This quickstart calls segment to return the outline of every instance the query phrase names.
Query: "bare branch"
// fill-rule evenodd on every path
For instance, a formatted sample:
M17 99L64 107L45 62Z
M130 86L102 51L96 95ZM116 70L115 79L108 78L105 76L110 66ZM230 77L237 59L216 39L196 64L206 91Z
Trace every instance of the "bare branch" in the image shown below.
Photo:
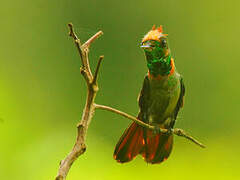
M92 42L93 44L93 40L94 41L99 37L104 34L102 33L104 32L100 31L98 32L87 41L83 44L83 46L89 48L89 47L91 44Z
M89 48L92 42L103 33L100 31L97 33L92 37L83 45L81 45L81 43L74 31L73 26L70 22L68 25L69 29L69 35L73 38L81 59L82 65L83 66L79 69L84 78L87 84L88 89L87 94L86 103L83 111L82 118L80 122L77 126L77 136L75 144L72 150L71 151L64 160L61 161L60 166L57 177L54 179L59 180L65 180L68 173L72 165L76 159L86 151L86 147L85 143L88 127L93 115L95 107L94 106L94 102L98 88L96 81L97 79L97 74L99 70L100 64L101 61L103 57L100 58L100 62L98 62L98 64L96 72L94 77L92 75L91 70L89 65L88 56ZM95 81L94 85L92 82L95 77Z
M71 23L68 24L69 30L69 36L71 36L74 40L74 42L76 46L78 51L81 58L81 62L84 67L85 63L83 61L83 53L82 52L80 39L78 39L77 35L75 33L73 28L73 24Z
M56 180L64 180L66 177L71 167L71 166L76 159L82 154L86 151L86 146L83 142L83 144L80 143L82 143L81 139L84 137L80 137L84 134L84 130L83 126L78 126L78 131L77 140L72 150L68 155L62 162L61 160L59 172L57 178L56 176Z
M90 38L82 45L80 39L79 39L74 31L73 24L71 23L68 24L69 30L69 35L73 38L78 51L81 58L81 62L83 67L83 69L87 70L85 72L84 78L86 79L87 78L89 82L92 81L92 74L91 69L89 63L88 52L89 54L89 48L91 44L92 43L99 37L104 33L101 31L98 32Z
M87 70L88 73L91 78L91 81L93 76L92 75L91 69L89 64L89 60L88 56L89 50L91 43L92 43L99 37L104 33L101 31L100 31L98 32L94 35L82 45L83 50L85 54L86 55L82 57L85 58L84 62L86 62L84 65Z
M97 104L94 104L94 105L96 109L101 109L113 112L120 115L125 117L133 121L142 126L150 129L155 130L155 127L145 123L136 118L135 117L128 114L119 110L115 109L111 107Z
M101 57L100 55L98 62L95 72L92 83L95 84L96 84L98 76L101 63L104 57L103 54Z
M69 36L73 37L74 40L78 40L78 38L74 31L73 26L73 24L72 23L68 23L69 31Z
M184 130L176 128L177 129L173 129L169 132L169 131L170 130L161 128L154 126L152 126L141 121L133 116L130 115L124 112L118 110L111 107L97 104L94 104L95 108L97 109L101 109L105 110L110 111L123 116L135 122L143 127L159 132L164 133L164 134L171 133L175 134L175 135L183 137L189 140L203 148L205 148L205 146L194 138L186 133Z
M85 68L81 67L80 68L80 72L84 78L88 86L89 86L90 81L91 81Z
M178 128L174 128L176 129L173 129L173 133L177 135L185 138L189 140L203 148L205 148L207 147L194 138L186 133L184 130Z

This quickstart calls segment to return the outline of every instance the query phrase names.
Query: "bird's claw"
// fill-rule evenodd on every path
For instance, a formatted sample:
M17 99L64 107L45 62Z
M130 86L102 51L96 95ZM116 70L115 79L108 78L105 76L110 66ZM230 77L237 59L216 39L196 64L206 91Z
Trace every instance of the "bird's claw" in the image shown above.
M168 130L163 132L159 126L155 126L154 130L153 131L154 134L165 133L163 134L169 135L173 133L173 129L172 128L166 129L162 129L164 130Z
M167 129L167 133L165 133L169 135L173 133L173 129L172 128L168 128L170 129Z
M154 133L155 134L159 134L161 132L160 127L156 126L154 126L153 134Z

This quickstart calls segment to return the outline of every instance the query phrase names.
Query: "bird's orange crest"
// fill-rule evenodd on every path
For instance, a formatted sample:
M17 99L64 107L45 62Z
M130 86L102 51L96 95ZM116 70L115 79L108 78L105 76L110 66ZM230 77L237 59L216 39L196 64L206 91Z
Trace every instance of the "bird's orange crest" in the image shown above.
M157 26L153 25L152 29L146 34L142 40L142 42L148 41L149 40L153 40L160 41L160 38L163 36L167 36L167 34L163 34L163 32L162 25L157 28L155 27Z

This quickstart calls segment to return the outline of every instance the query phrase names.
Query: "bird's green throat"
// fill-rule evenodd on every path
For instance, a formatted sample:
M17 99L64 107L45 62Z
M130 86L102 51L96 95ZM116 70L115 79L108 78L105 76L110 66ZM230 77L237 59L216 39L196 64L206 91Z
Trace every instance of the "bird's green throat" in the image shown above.
M149 70L150 74L154 75L155 76L160 75L162 76L170 74L171 68L172 70L171 61L171 57L170 53L166 56L162 54L164 54L163 49L156 47L156 48L150 51L149 50L145 50L146 57L147 61L147 66Z

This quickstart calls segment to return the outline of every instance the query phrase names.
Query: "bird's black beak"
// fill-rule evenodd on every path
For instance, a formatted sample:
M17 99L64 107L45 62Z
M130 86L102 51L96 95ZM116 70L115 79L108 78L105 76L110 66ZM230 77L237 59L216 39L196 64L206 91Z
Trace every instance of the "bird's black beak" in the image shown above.
M141 43L141 46L140 47L145 50L150 50L151 48L151 47L150 43L146 42L147 43Z
M150 45L141 45L140 47L144 49L147 49L151 47Z

